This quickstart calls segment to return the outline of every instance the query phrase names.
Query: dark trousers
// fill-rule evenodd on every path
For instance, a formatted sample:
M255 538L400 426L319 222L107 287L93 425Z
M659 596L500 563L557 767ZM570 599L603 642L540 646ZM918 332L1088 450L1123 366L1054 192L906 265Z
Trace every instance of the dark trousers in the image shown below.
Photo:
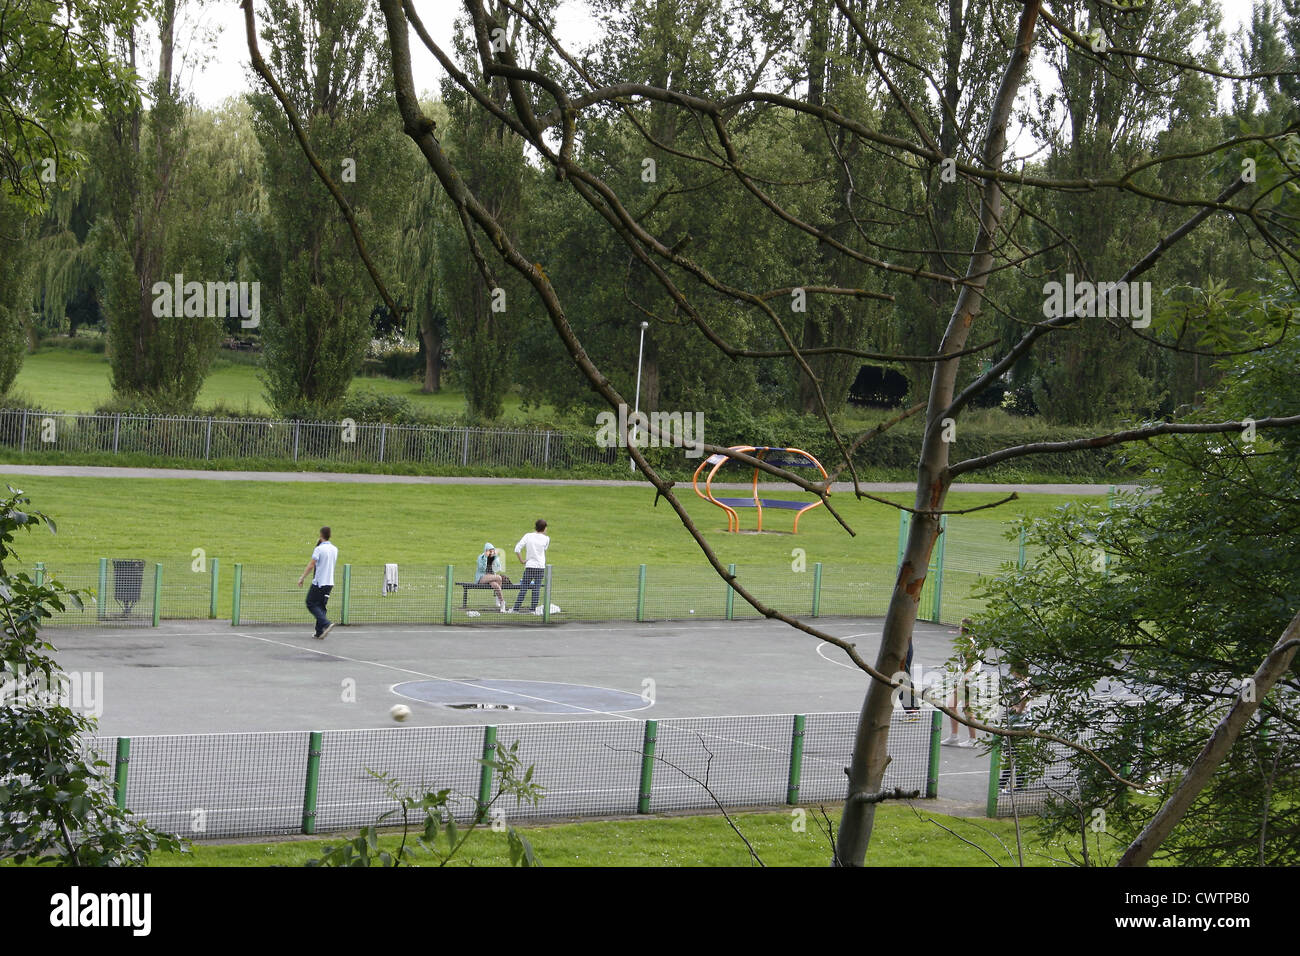
M522 605L525 593L532 592L530 611L536 608L540 599L540 591L544 576L544 569L525 567L514 607L518 611Z
M306 607L316 619L315 635L319 636L330 623L326 615L326 605L333 586L320 586L312 584L308 591L306 599Z

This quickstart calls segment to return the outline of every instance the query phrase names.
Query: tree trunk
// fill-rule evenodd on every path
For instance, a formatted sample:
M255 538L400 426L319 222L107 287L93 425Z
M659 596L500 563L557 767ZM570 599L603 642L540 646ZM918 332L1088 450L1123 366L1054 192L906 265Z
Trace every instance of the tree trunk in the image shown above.
M947 473L950 450L940 416L953 400L959 358L935 363L927 411L927 423L919 463L914 518L884 625L876 669L889 676L900 671L910 645L920 597L939 527L939 517L951 479ZM889 760L887 745L892 713L892 687L873 679L868 690L859 718L840 833L834 863L841 866L862 866L870 840L876 803L862 799L878 792ZM975 317L979 313L989 271L995 260L992 251L1002 216L1002 191L995 180L987 180L982 191L978 233L967 269L967 281L960 292L941 345L942 354L964 349ZM984 140L983 163L988 170L1001 169L1006 142L1006 131L1016 94L1027 68L1040 2L1030 0L1022 9L1015 47L994 102Z
M1222 719L1174 792L1128 848L1117 865L1126 867L1146 865L1159 847L1179 823L1231 749L1251 715L1258 709L1259 703L1289 668L1300 646L1300 613L1297 613L1253 676L1251 699L1239 699Z

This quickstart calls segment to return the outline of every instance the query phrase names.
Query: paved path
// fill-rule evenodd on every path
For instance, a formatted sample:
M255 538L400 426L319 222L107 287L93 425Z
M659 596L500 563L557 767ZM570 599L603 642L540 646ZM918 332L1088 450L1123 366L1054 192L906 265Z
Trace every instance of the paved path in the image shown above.
M111 478L157 478L226 481L305 482L377 484L522 485L579 485L612 487L631 486L649 486L649 482L602 479L535 479L461 476L422 476L360 473L237 471L89 466L12 465L0 463L0 473L12 475ZM1138 485L960 483L953 485L953 491L991 493L1023 493L1073 495L1102 495L1112 487L1125 491L1138 490ZM906 482L862 483L863 490L873 493L912 492L916 485ZM831 490L836 493L852 493L852 482L836 482ZM712 487L726 489L748 489L750 483L715 483ZM785 483L774 482L763 486L775 490L794 490L795 486Z

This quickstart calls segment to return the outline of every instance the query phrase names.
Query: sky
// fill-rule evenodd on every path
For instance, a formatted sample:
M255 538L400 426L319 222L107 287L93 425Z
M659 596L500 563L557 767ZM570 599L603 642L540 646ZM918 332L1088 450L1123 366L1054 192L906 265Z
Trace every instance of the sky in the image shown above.
M245 93L250 89L247 48L244 35L243 13L236 0L218 0L204 8L199 15L189 14L188 23L198 22L211 36L194 40L184 54L190 72L183 78L187 88L192 89L202 105L215 106L227 98ZM597 28L584 0L562 0L557 13L557 38L571 50L577 50L596 36ZM453 22L462 5L454 0L416 0L416 8L435 41L446 50L450 50ZM442 73L432 56L412 33L411 45L415 85L421 93L437 93ZM1219 0L1229 35L1250 18L1251 0ZM264 6L259 4L256 8L261 15L265 14ZM177 34L184 37L188 31L182 30ZM207 60L200 69L199 59Z

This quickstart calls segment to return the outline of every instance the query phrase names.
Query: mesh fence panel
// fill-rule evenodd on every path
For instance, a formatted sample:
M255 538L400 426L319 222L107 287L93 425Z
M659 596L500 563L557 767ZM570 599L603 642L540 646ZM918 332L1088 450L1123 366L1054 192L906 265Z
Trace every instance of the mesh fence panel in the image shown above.
M387 591L385 584L385 569L383 565L354 565L350 569L350 582L348 622L353 623L432 623L442 621L446 592L445 567L397 565L397 588ZM335 568L335 587L328 606L331 620L342 621L342 568Z
M772 805L785 802L789 770L792 718L788 716L756 716L671 719L659 720L650 808L653 812L718 806Z
M845 768L849 766L858 719L857 713L808 714L805 729L803 763L800 792L800 802L812 802L842 800L847 792L847 779ZM932 709L924 708L913 712L897 710L893 713L888 741L888 752L891 758L882 783L883 787L926 792L929 768Z
M201 562L193 559L176 558L164 560L161 594L161 617L168 619L206 619L210 617L212 592L212 573L211 566L205 557ZM150 587L152 583L153 563L146 563L146 573ZM228 568L221 568L225 575L229 573Z
M240 570L241 581L239 623L304 623L311 627L312 619L306 607L307 586L297 587L298 572L286 566L255 564L243 564ZM334 588L327 603L327 612L332 620L340 619L342 568L336 568Z
M151 826L189 838L245 836L294 833L301 831L309 736L305 733L239 733L229 734L136 737L132 739L127 804L131 811L147 819Z
M1019 557L1019 543L1000 536L1000 529L991 529L987 522L961 521L959 517L951 517L947 525L944 555L942 604L940 618L946 622L956 622L967 616L974 616L983 610L985 602L972 596L981 578L999 573L1008 565L1015 566Z
M875 566L827 565L823 567L820 597L820 612L821 616L883 615L887 609L895 576L895 568Z
M379 817L396 807L383 782L375 778L368 770L390 774L409 793L417 795L430 791L452 790L451 809L458 819L468 820L473 816L480 768L476 762L482 755L483 727L461 726L324 732L323 737L316 819L318 830L343 829L375 824ZM384 821L390 824L401 823L397 814Z
M1074 749L1053 741L1043 741L1034 746L1042 748L1048 756L1041 766L1025 772L1016 762L1017 740L1008 737L1001 740L1000 748L995 817L1040 813L1048 802L1079 795L1077 762L1082 756ZM1106 742L1118 724L1102 717L1096 728L1080 735L1078 742L1094 749L1106 759ZM995 786L990 779L990 791ZM990 772L994 769L991 761Z
M634 813L637 808L644 726L641 721L618 720L614 721L584 721L501 725L498 731L498 749L509 749L516 741L523 768L535 767L533 780L546 788L543 799L535 806L504 797L493 807L504 812L506 818L541 818Z
M83 607L79 609L65 601L66 611L53 616L41 626L60 628L89 627L96 628L150 626L153 617L154 573L153 563L140 559L108 559L104 566L104 577L101 583L99 562L69 562L57 561L46 564L44 571L45 580L56 580L64 586L79 590Z

